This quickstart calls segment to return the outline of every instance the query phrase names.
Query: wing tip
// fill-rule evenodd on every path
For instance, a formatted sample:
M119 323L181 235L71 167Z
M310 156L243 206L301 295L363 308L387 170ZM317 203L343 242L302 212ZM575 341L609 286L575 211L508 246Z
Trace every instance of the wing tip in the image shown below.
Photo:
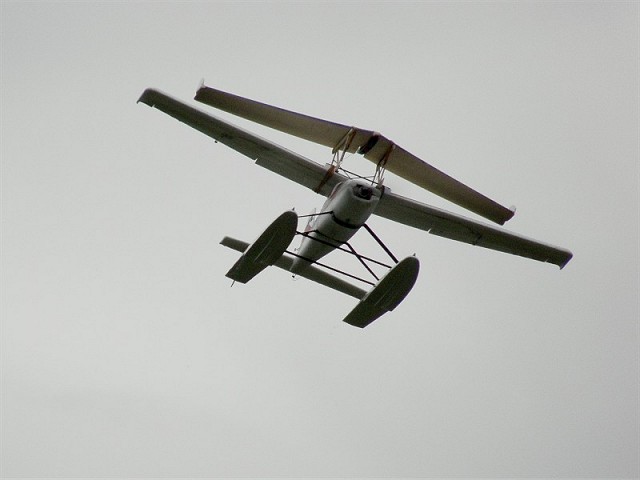
M486 218L491 220L500 225L504 226L504 224L513 218L516 212L515 206L511 206L510 208L506 208L496 203L500 208L500 212L493 216L489 216L485 214L481 213L477 211L475 212Z
M567 250L564 260L558 264L560 270L563 270L566 265L570 262L573 257L573 253L568 251Z
M143 103L151 107L154 107L157 97L161 93L157 89L153 88L146 88L138 99L136 103Z
M214 90L210 87L206 86L204 79L203 78L195 94L194 99L195 100L202 103L207 103L206 99L209 93L210 92Z

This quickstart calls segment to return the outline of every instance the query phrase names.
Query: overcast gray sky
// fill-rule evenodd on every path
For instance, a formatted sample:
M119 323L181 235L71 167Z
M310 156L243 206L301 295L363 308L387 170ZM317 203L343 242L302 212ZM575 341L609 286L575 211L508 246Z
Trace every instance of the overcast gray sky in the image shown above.
M637 2L371 3L31 3L1 2L2 322L2 475L6 477L280 476L411 477L639 477L639 194L638 73L639 7ZM340 322L355 304L351 298L279 271L266 271L249 284L231 287L224 274L238 256L217 244L225 234L252 241L273 218L293 206L303 214L322 203L322 197L253 165L250 160L135 100L150 85L190 102L202 77L211 86L315 116L382 132L405 148L498 201L519 208L508 229L573 250L576 258L564 269L449 241L374 217L369 223L399 257L416 253L421 260L421 275L407 301L363 331ZM250 128L322 163L330 161L329 150L262 129ZM393 191L458 212L458 208L391 177Z

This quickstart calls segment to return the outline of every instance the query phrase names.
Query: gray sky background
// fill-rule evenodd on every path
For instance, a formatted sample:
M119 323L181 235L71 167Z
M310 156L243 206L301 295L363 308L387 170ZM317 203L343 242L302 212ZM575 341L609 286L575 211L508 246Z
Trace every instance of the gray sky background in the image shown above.
M6 477L281 476L386 476L639 477L639 194L638 73L639 7L637 2L444 3L131 3L28 3L1 2L2 307L2 475ZM362 331L340 321L356 303L350 298L274 269L233 289L224 274L238 256L217 244L225 234L252 241L274 217L293 206L302 214L321 204L322 197L254 165L250 160L135 100L150 85L189 102L203 77L208 85L312 115L380 131L403 147L500 202L519 207L508 229L573 250L576 258L564 269L452 242L374 217L370 223L398 256L417 253L423 268L415 289L398 309ZM250 128L322 163L330 161L329 150L256 127ZM392 190L456 212L460 209L391 177Z

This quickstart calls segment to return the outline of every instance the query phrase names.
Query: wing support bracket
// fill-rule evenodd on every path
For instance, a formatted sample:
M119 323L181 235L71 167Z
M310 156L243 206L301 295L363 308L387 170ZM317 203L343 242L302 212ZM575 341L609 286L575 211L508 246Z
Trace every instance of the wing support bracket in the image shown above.
M397 146L393 143L391 143L381 158L377 163L375 173L373 179L373 183L378 186L382 186L384 179L384 175L386 171L386 166L390 156Z
M319 183L318 186L312 190L316 193L320 193L327 182L330 180L337 170L337 166L332 163L327 169L324 176L323 177Z
M333 158L318 186L313 189L315 193L320 193L322 189L335 173L341 169L341 165L344 158L352 143L357 131L353 126L349 130L332 149Z
M332 151L333 156L332 163L336 170L340 170L342 162L346 154L349 150L354 139L358 131L355 127L351 127L348 131L333 148Z

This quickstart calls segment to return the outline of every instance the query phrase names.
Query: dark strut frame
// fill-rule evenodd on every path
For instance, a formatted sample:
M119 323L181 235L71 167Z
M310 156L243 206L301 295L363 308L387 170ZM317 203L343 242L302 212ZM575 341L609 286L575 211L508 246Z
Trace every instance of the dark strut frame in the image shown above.
M331 246L338 250L354 256L375 279L377 283L380 279L366 262L370 262L391 270L392 266L370 257L358 253L352 245L348 242L337 242L328 237L324 239L311 236L312 233L324 234L316 230L311 230L306 232L296 231L296 235L303 236L320 243ZM315 261L288 250L286 251L291 255L332 271L373 286L375 283L360 277L320 262ZM390 250L367 224L363 224L366 230L396 265L399 261ZM328 212L324 212L298 216L299 219L319 216L333 214L333 210ZM348 248L341 246L345 244Z

